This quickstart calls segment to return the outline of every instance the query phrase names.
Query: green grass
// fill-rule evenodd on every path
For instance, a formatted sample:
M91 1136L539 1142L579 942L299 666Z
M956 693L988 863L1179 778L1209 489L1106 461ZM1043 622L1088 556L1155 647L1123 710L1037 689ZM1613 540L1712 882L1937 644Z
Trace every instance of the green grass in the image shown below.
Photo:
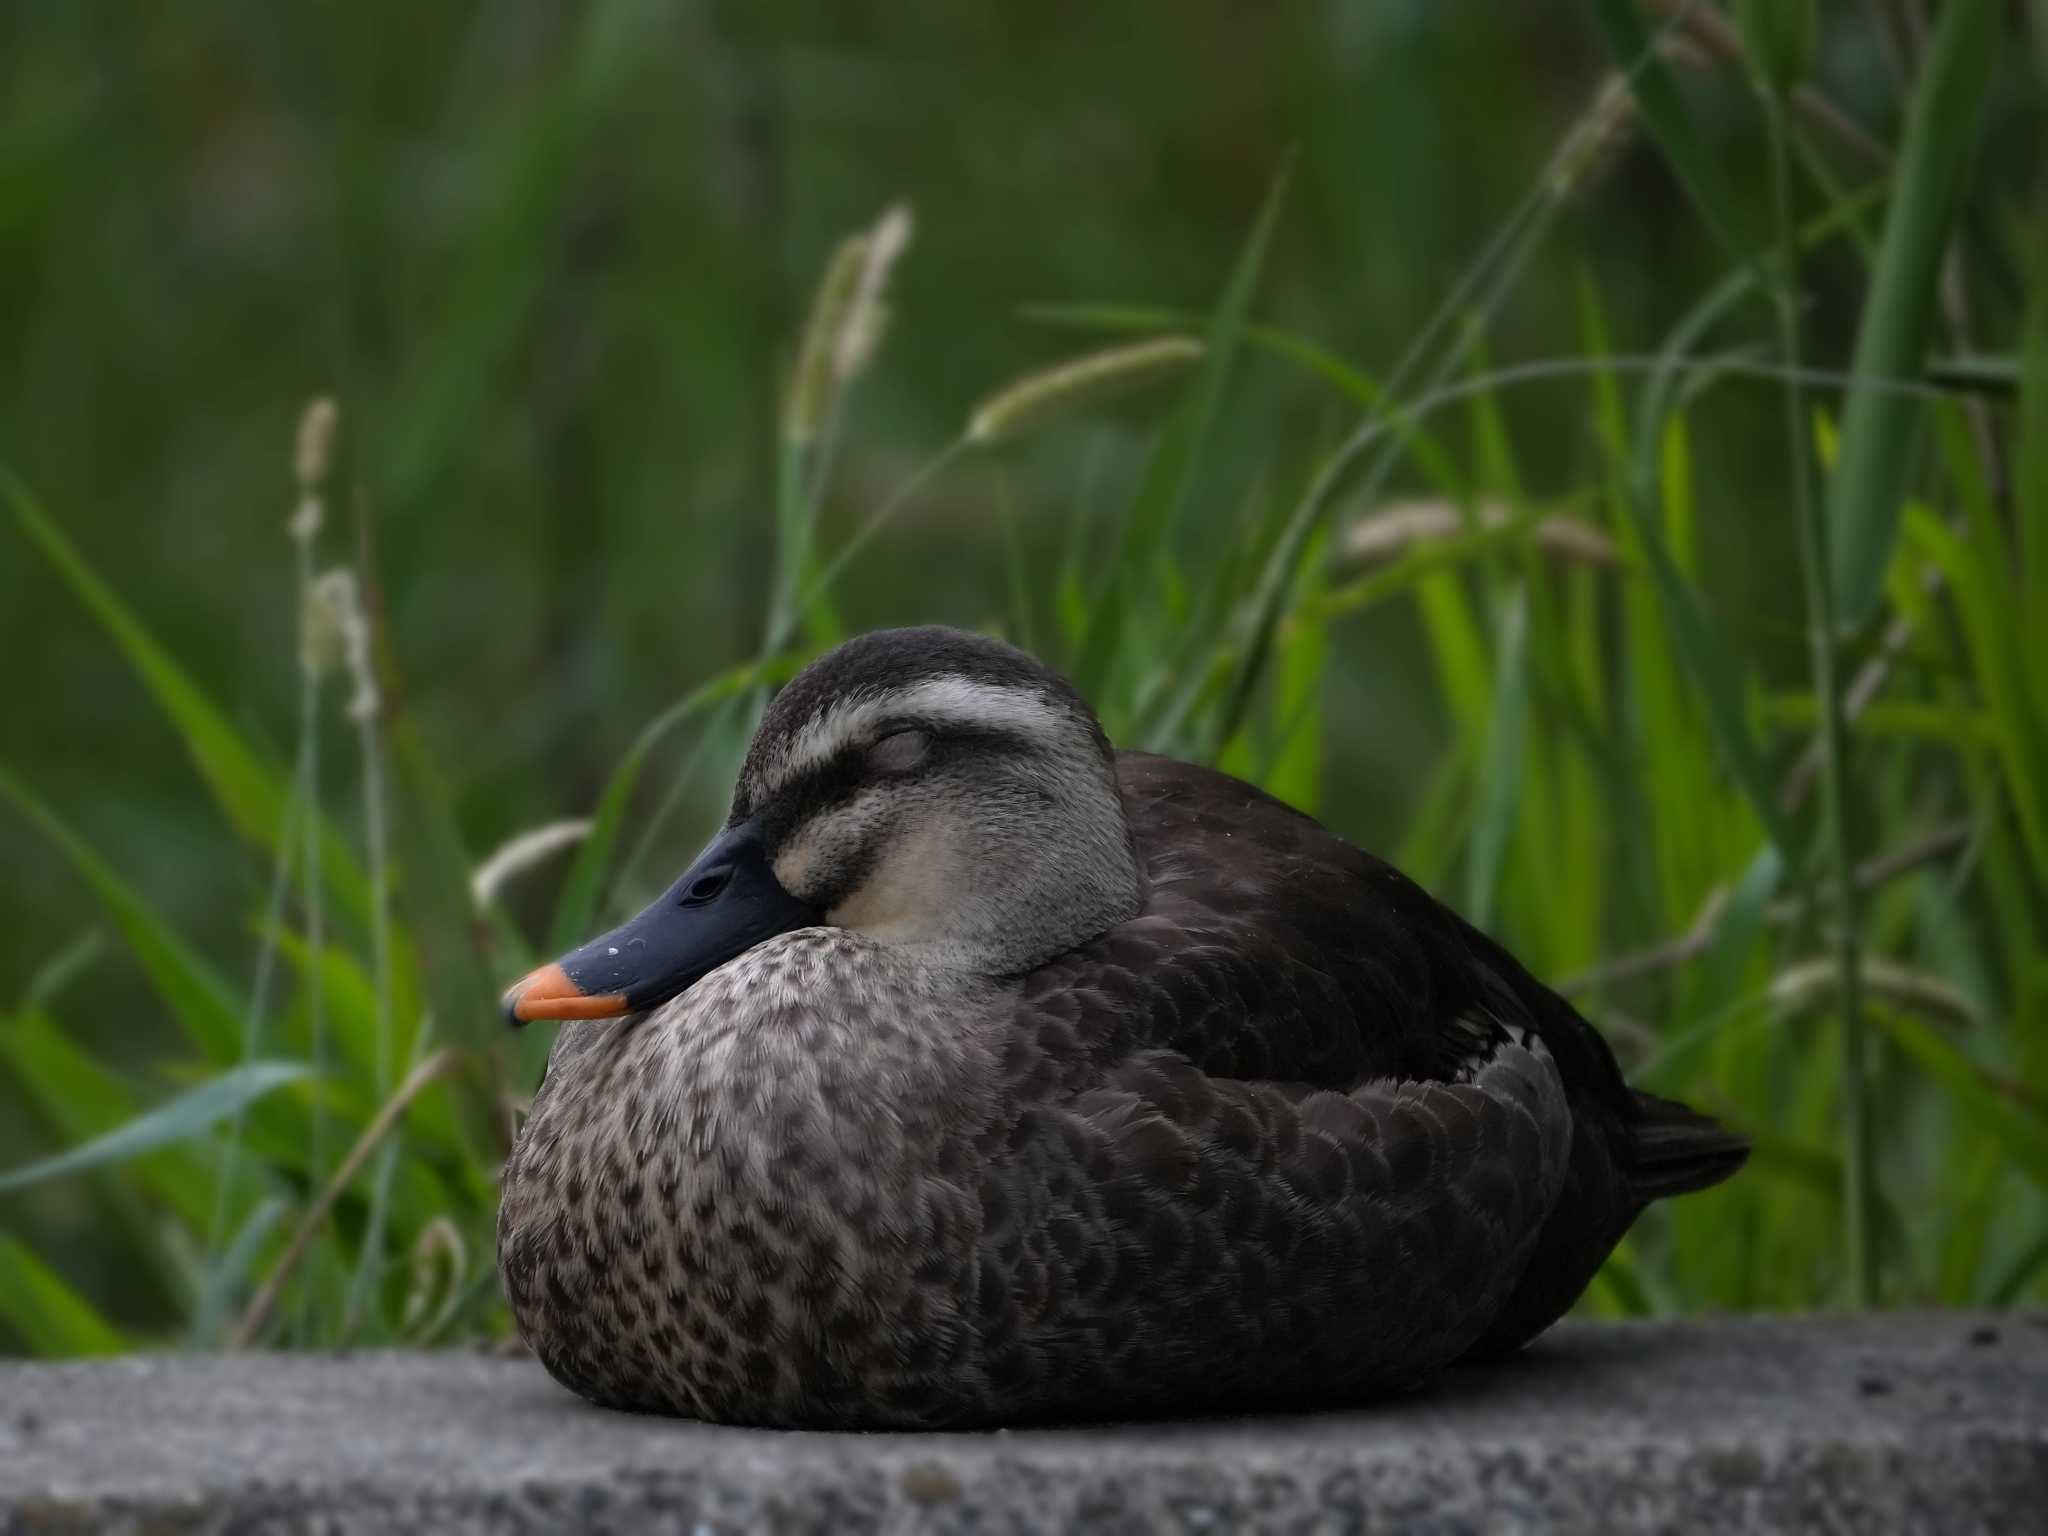
M0 762L9 827L72 871L177 1039L152 1072L87 1027L115 946L87 942L0 1005L0 1074L38 1128L29 1155L0 1174L0 1334L27 1351L66 1355L153 1344L447 1342L505 1330L492 1267L495 1178L548 1039L497 1029L495 985L636 905L731 775L768 690L845 631L890 530L960 484L999 488L1001 627L1077 677L1118 742L1212 760L1348 827L1332 755L1361 736L1428 755L1390 857L1493 930L1604 1027L1638 1083L1691 1101L1753 1134L1758 1153L1741 1179L1646 1218L1584 1304L1605 1315L1866 1304L2023 1305L2048 1291L2048 671L2038 663L2048 602L2048 450L2019 424L2048 422L2048 292L2000 244L2016 215L1976 173L1976 114L1957 105L1995 66L1974 0L1948 3L1909 101L1896 166L1870 182L1777 80L1728 99L1757 118L1770 198L1749 202L1635 6L1602 0L1589 13L1714 253L1659 340L1626 352L1610 295L1588 280L1572 296L1574 351L1532 359L1512 347L1517 310L1584 199L1604 196L1578 122L1383 370L1292 324L1269 296L1313 156L1278 161L1206 308L1105 302L1082 290L1034 314L1058 347L1199 334L1200 364L1113 410L1117 433L1150 443L1128 473L1099 473L1092 398L1012 444L970 441L968 422L1003 379L961 392L920 468L849 485L864 391L947 337L917 324L916 259L888 277L896 319L883 347L804 398L754 396L770 496L741 660L682 678L676 703L607 743L614 766L554 812L591 818L573 853L513 873L479 907L469 883L486 858L457 815L466 766L432 722L457 683L413 669L383 596L435 553L393 511L456 492L460 456L544 276L537 263L593 121L636 68L626 12L593 8L474 241L479 280L437 322L448 366L390 397L345 397L339 461L301 489L324 499L328 526L296 576L282 539L265 581L306 603L318 568L355 570L361 646L301 674L296 741L229 708L233 684L156 637L163 593L102 578L62 485L1 480L15 542L128 670L126 701L181 744L220 829L205 856L239 871L240 964L226 968L31 760ZM1715 411L1756 399L1782 554L1806 579L1730 584ZM1431 728L1356 713L1393 647L1412 653ZM1252 462L1229 450L1236 421L1279 399L1313 423ZM1853 357L1809 304L1818 270L1854 279ZM846 305L828 298L781 351L807 368L832 355ZM1530 452L1531 401L1584 429L1574 458ZM1970 320L1941 304L1942 256L1982 300ZM1020 519L1064 497L1061 537L1021 537ZM122 1284L89 1283L79 1249L121 1256ZM389 144L343 145L351 176L372 177ZM921 207L919 239L943 240L946 208ZM584 622L627 633L616 604Z

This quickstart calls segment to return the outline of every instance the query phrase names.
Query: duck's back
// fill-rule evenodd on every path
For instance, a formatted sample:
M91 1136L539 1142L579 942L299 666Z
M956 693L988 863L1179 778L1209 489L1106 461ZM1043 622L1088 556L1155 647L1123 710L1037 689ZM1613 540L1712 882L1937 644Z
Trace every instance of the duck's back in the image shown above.
M1150 887L1141 914L1022 980L1003 1071L1016 1113L987 1142L984 1320L997 1370L1039 1380L1055 1400L1303 1404L1413 1383L1460 1356L1512 1349L1562 1314L1648 1199L1718 1181L1741 1163L1742 1142L1687 1111L1631 1092L1599 1035L1496 945L1402 875L1278 801L1225 775L1168 759L1126 752L1118 766L1134 841Z

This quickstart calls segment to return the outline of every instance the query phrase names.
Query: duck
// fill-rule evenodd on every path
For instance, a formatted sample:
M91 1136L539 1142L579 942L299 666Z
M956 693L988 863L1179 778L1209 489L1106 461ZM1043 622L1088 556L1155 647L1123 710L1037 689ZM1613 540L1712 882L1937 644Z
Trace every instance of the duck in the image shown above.
M924 627L864 633L821 655L773 696L745 753L723 830L646 911L518 981L503 1001L510 1022L563 1021L502 1177L497 1254L516 1329L557 1382L603 1407L762 1427L899 1430L1338 1407L1420 1388L1455 1364L1511 1354L1558 1320L1647 1205L1728 1179L1748 1154L1744 1137L1677 1103L1631 1089L1599 1032L1493 940L1397 870L1256 787L1208 767L1114 746L1076 688L1026 651L975 632Z

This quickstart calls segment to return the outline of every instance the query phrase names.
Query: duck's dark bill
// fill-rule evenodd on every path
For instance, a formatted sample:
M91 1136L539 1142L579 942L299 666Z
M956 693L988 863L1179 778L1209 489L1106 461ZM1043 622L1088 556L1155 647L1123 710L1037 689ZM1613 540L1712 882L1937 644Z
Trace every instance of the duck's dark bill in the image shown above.
M681 993L701 977L765 939L818 922L819 912L790 895L775 877L753 824L744 822L721 833L663 897L623 925L528 975L505 993L504 1006L508 1022L515 1026L535 1020L608 1018L649 1009Z

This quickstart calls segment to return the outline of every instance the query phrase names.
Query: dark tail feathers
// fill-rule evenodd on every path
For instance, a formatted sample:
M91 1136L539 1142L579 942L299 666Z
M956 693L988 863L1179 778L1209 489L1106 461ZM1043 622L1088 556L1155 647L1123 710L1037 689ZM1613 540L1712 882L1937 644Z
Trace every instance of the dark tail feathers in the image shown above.
M1724 1181L1740 1169L1749 1155L1749 1140L1680 1103L1639 1092L1635 1094L1636 1119L1629 1129L1632 1154L1630 1185L1642 1201L1699 1191Z

